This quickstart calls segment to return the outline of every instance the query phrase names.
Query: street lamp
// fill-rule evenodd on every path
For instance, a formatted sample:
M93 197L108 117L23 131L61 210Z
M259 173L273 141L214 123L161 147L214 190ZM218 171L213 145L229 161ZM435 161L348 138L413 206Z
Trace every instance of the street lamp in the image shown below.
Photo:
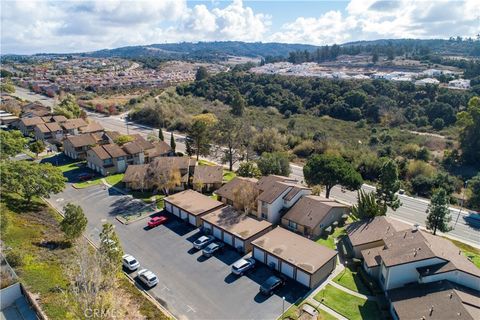
M457 223L460 216L461 212L462 211L465 200L465 191L468 185L469 180L468 182L468 180L464 182L464 188L462 194L462 202L460 206L460 209L457 216L457 219L456 219L454 227L455 227Z
M282 319L284 318L285 308L285 298L283 295L282 300Z

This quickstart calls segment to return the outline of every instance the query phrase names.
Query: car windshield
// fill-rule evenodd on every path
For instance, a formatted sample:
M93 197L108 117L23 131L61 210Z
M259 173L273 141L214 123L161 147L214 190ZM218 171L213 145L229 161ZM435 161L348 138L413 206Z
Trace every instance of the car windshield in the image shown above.
M264 284L265 287L270 287L274 285L278 280L276 277L270 277Z
M212 250L213 250L217 248L219 246L216 244L211 244L205 249Z
M154 276L153 276L149 278L149 281L155 281L157 278Z
M242 260L244 261L240 261L234 264L233 267L235 269L240 269L245 267L249 265L248 261Z
M133 264L137 263L138 262L134 259L133 259L128 263Z
M209 239L206 237L202 237L196 240L197 243L202 243L207 241Z

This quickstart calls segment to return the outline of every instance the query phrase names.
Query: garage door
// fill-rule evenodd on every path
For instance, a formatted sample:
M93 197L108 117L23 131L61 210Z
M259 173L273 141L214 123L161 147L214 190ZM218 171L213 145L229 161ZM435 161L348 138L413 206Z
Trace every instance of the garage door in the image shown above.
M214 227L213 228L213 233L214 237L219 238L217 239L222 239L222 230L218 228Z
M189 215L188 217L189 223L195 226L196 226L196 217L192 215Z
M181 211L181 219L187 220L188 216L188 213L182 210Z
M281 270L282 274L283 274L291 278L294 278L294 267L291 265L287 263L282 261L281 266Z
M257 260L263 263L265 262L265 252L262 250L255 247L254 248L253 253L253 257Z
M203 223L203 227L204 231L209 233L210 232L211 232L212 227L210 223L204 222Z
M233 246L233 236L230 234L225 232L224 235L223 241L227 244Z
M297 268L297 273L296 280L300 283L308 287L310 286L310 275L298 269Z
M240 250L243 251L245 250L244 243L244 241L238 238L235 238L235 242L234 246L235 248Z
M180 211L178 207L173 206L173 214L178 217L180 216Z
M165 208L167 212L172 213L172 205L170 203L166 202L165 203Z
M272 268L276 270L280 269L279 268L279 262L278 258L275 257L271 255L267 254L267 266Z

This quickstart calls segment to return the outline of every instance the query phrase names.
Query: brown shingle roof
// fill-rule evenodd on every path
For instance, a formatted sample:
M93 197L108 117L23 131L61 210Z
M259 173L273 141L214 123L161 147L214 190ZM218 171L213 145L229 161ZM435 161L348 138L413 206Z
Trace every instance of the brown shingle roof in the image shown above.
M160 141L158 142L152 143L153 148L149 148L145 150L145 151L148 156L148 157L153 158L167 154L171 151L171 147L165 142L164 141Z
M164 202L168 202L193 215L199 215L222 206L223 206L223 203L213 199L198 192L191 190L186 190L164 198Z
M54 122L50 123L45 123L45 125L49 130L49 131L53 132L56 131L63 131L63 130L58 123Z
M69 119L62 124L63 127L67 130L75 129L78 128L83 127L88 125L84 120L80 118L75 118L77 119Z
M44 122L41 117L34 117L30 118L21 118L20 122L21 122L26 126L33 126L39 124L43 124Z
M111 158L111 155L102 147L104 146L96 146L88 150L96 154L98 158L102 160L109 159Z
M382 240L389 235L393 235L396 231L409 229L411 228L409 225L397 222L391 223L395 220L385 217L382 216L369 219L355 222L349 225L346 229L350 242L354 246L370 243Z
M133 134L131 135L130 135L138 145L140 145L143 150L150 149L154 147L154 145L150 142L145 139L139 134Z
M325 219L332 208L347 208L347 206L331 200L318 196L309 195L301 198L295 204L283 217L288 220L292 221L300 225L306 226L311 228L315 228L318 225Z
M456 319L463 320L469 320L478 319L480 315L480 310L478 302L480 299L479 293L469 289L452 283L448 281L440 281L432 283L409 285L388 291L388 296L391 301L396 313L400 319L447 319L452 320Z
M235 195L235 193L239 190L243 189L247 185L251 185L256 186L256 184L258 180L254 178L236 177L230 181L214 192L218 195L225 198L230 199L234 199Z
M382 246L378 246L380 247L369 248L371 249L366 249L361 251L362 256L366 264L369 268L379 266L381 262L380 253L383 249L384 247Z
M272 227L270 222L263 220L257 220L248 216L245 213L237 211L232 206L225 206L210 213L202 217L203 220L228 232L244 240L248 239L266 229Z
M105 134L110 140L114 141L120 136L122 135L119 132L115 131L106 131Z
M223 177L223 168L220 166L196 166L193 177L193 183L202 183L207 184L222 183Z
M143 148L136 142L134 140L123 145L122 148L125 152L132 155L134 154L141 153L143 150Z
M103 125L102 127L99 123L91 121L87 126L82 127L81 126L79 130L83 133L92 133L102 131L104 130Z
M111 156L111 157L115 158L123 156L126 156L126 154L122 149L121 147L116 144L106 144L102 146Z
M272 203L283 194L287 192L284 196L284 199L288 201L294 198L296 194L302 190L309 189L302 186L284 182L280 181L275 181L273 185L266 189L259 195L258 200L263 201L268 203Z
M69 136L64 139L68 141L75 147L91 146L95 145L97 141L96 140L92 135L88 134L81 134L83 135Z
M280 227L278 227L253 241L252 244L276 256L301 269L311 274L315 273L320 268L337 255L336 251L330 249L315 242Z
M267 175L269 176L264 176L259 179L257 183L257 186L260 191L264 191L273 187L273 185L277 182L285 182L296 183L297 181L295 179L277 175Z
M61 123L67 121L67 118L65 116L61 115L56 115L52 117L52 121L59 123Z
M123 179L122 177L122 182L129 183L136 182L140 180L145 180L146 173L148 166L147 164L143 164L141 165L128 165L125 173Z
M50 132L50 131L45 124L46 123L39 123L41 124L37 124L36 123L35 128L38 130L43 133L47 133Z

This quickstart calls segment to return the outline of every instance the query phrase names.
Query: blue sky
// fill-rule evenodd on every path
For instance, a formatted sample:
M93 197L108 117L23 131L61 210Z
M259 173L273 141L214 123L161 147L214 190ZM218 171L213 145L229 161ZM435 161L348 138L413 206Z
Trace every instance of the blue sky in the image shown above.
M447 38L451 36L475 36L480 30L480 0L401 0L295 1L244 1L240 0L222 1L148 0L1 0L1 53L80 52L131 45L186 41L204 41L227 40L297 43L320 45L362 40L393 38Z

